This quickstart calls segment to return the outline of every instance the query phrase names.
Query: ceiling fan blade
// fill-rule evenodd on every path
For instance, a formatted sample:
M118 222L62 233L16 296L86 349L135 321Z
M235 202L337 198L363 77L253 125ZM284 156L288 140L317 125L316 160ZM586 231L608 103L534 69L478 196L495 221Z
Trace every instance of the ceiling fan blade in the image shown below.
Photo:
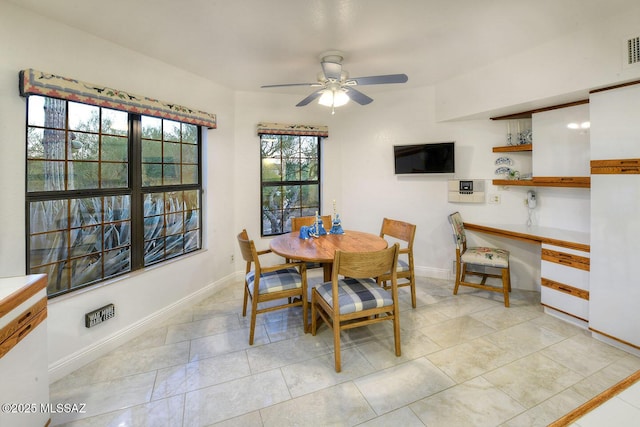
M365 77L351 78L345 83L347 84L354 82L358 85L388 84L397 83L404 83L408 81L408 76L405 74L392 74L390 75L369 76Z
M296 107L306 106L307 105L314 100L319 97L324 89L321 89L314 92L305 98L297 104L296 103Z
M281 87L300 86L314 86L318 85L317 81L316 83L300 83L284 84L264 85L261 86L261 88L268 88Z
M366 105L372 102L374 100L373 99L361 92L351 87L343 87L343 88L351 100L361 105Z
M324 75L327 80L333 80L340 81L341 77L342 70L342 66L340 63L323 61L321 63Z

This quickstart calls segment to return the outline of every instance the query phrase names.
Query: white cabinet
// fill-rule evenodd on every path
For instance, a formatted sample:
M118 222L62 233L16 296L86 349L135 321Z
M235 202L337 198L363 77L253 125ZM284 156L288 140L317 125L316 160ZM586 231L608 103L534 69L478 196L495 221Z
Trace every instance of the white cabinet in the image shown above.
M636 158L640 157L640 85L636 84L604 91L592 93L590 97L591 137L591 159L596 160Z
M47 314L46 275L26 276L0 279L0 402L3 406L0 416L0 426L25 427L44 426L48 424L50 416L48 411L49 395L46 318Z
M568 316L573 319L568 319L585 326L589 316L590 253L584 251L547 244L543 242L541 252L542 261L541 266L541 302L545 307Z
M532 114L532 121L533 137L532 166L534 177L589 176L590 145L588 124L590 119L589 104L584 104L567 107Z
M601 171L594 170L591 180L591 252L592 256L589 315L589 326L591 330L640 350L640 278L635 269L638 263L640 250L640 175L637 168L629 170L625 168L605 168ZM592 160L622 159L640 159L640 83L592 94L590 99L591 111L591 150Z

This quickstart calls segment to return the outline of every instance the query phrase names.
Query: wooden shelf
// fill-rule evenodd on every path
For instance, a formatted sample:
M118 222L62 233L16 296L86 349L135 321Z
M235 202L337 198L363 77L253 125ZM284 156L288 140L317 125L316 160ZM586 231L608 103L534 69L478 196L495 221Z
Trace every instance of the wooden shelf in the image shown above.
M535 177L530 180L514 180L498 179L492 180L493 185L510 186L524 186L547 187L563 187L586 188L590 188L590 177Z
M532 144L520 144L522 145L503 146L493 147L492 151L495 152L517 152L532 151Z

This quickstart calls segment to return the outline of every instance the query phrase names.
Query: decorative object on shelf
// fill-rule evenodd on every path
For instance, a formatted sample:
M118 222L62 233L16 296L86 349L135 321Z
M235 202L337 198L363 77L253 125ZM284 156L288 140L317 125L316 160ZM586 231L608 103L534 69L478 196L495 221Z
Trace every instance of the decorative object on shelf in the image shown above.
M527 173L525 174L521 174L519 179L522 180L532 180L533 178L532 173Z
M336 203L334 199L333 204L333 209L334 213L333 217L332 226L329 233L332 234L344 234L344 231L341 225L341 221L339 216L340 215L336 213Z
M308 239L311 237L310 232L310 226L301 226L300 229L299 234L299 238L307 240Z
M506 174L506 175L510 174L511 170L511 168L505 166L501 166L495 170L495 174L498 175Z
M521 119L517 120L506 120L507 128L507 145L519 145L528 144L532 143L532 119Z
M499 158L495 160L495 165L505 165L509 166L513 165L511 158L507 157L499 157Z
M316 213L316 219L315 223L313 227L315 227L314 232L315 235L318 236L326 235L327 233L325 227L324 229L323 221L318 212L317 210Z
M511 169L509 173L509 179L512 180L518 180L520 179L520 175L519 171Z

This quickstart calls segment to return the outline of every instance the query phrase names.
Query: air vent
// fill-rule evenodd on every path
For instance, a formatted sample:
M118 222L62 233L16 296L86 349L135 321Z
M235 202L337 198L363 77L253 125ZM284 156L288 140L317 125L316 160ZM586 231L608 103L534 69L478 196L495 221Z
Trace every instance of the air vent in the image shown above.
M625 63L628 66L637 65L635 64L640 64L640 37L635 37L627 40L627 45Z

